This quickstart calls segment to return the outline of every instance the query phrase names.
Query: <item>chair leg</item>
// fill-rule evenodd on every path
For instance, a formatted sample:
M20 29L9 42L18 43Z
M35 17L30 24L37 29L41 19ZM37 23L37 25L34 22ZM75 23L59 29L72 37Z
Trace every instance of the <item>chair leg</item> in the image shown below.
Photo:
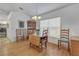
M18 42L18 37L16 37L16 42Z
M41 41L40 47L42 52L43 46L41 45L43 45Z
M30 42L30 46L31 48L31 44Z
M68 41L68 51L70 51L70 46Z
M47 48L47 40L45 43L45 47Z
M58 49L59 47L59 39L58 41Z
M61 41L58 40L58 47L59 49L61 45Z
M60 48L61 46L61 40L60 42Z

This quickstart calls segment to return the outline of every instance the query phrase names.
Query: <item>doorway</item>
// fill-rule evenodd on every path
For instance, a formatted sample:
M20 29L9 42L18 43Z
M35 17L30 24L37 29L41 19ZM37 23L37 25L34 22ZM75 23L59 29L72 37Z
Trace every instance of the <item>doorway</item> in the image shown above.
M0 38L8 37L7 36L7 23L0 22Z
M5 44L9 43L9 41L7 37L7 21L0 21L0 48L2 48Z

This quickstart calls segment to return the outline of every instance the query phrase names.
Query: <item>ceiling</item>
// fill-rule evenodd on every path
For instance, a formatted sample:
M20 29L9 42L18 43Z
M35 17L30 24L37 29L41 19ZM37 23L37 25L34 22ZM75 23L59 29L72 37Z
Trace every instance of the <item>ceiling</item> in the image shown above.
M7 14L8 14L12 11L18 11L23 12L23 13L28 15L31 16L44 14L54 10L61 9L59 8L65 7L71 4L67 3L0 3L0 11L2 11Z

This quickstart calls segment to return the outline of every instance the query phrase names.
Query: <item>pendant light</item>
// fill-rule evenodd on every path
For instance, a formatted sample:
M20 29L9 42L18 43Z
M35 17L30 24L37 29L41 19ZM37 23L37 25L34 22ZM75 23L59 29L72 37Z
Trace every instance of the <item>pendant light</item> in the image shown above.
M42 17L38 15L38 5L36 3L35 7L36 5L36 15L31 17L33 18L31 19L35 20L38 20L42 18Z

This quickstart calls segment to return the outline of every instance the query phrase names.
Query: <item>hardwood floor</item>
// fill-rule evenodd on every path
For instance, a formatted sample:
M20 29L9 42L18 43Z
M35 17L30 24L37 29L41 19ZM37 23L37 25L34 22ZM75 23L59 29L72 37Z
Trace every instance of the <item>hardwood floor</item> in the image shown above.
M0 38L0 48L4 45L11 42L8 38L4 37L5 38Z
M5 45L3 45L0 49L0 55L3 56L68 56L69 55L68 51L62 48L63 49L58 49L57 45L56 45L49 43L48 42L48 46L47 49L43 48L45 49L41 52L40 52L36 49L32 47L29 46L29 42L27 41L20 41L22 42L17 42L9 43Z

